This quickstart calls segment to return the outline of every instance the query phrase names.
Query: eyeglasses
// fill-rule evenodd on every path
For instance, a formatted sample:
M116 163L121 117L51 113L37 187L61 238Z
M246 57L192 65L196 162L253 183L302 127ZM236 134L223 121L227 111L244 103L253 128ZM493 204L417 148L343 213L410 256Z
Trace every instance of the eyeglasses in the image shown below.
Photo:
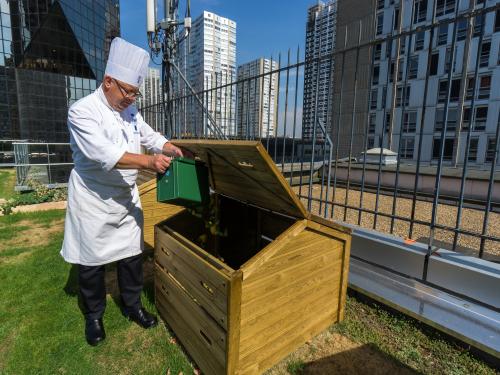
M117 80L113 78L113 81L116 83L120 90L123 96L128 99L137 98L142 98L142 95L140 91L127 91Z

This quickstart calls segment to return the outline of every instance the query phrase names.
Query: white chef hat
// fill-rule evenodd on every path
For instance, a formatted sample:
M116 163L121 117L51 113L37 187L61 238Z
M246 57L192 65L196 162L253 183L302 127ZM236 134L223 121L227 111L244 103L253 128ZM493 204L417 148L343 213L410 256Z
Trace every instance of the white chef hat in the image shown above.
M145 50L126 41L116 36L111 43L110 51L106 67L105 74L125 83L129 84L133 86L139 87L143 81L146 74L150 59L149 55Z

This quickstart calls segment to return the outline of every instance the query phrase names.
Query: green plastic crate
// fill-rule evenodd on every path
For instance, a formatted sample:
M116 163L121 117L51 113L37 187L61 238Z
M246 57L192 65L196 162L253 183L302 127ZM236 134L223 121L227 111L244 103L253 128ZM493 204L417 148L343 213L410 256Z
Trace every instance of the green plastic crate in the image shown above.
M158 174L157 179L157 200L160 202L184 206L194 206L207 204L209 201L209 192L208 169L203 162L187 158L180 157L172 160L169 169L163 174Z

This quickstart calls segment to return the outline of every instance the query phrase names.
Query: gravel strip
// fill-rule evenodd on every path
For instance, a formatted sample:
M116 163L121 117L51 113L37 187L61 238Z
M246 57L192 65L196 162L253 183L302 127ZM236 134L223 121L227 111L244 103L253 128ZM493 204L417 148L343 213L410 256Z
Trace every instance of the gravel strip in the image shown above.
M429 224L415 224L411 236L409 232L410 222L398 219L394 220L393 235L406 239L410 238L427 244L430 234L430 225L432 214L432 202L416 201L415 219ZM374 210L378 213L392 214L394 201L392 196L379 195L378 204L375 193L363 192L362 209ZM460 228L480 235L482 231L485 212L476 209L462 208ZM375 228L375 215L370 213L362 212L360 226L364 228L375 229L384 233L391 234L391 218L377 215ZM458 238L456 251L478 257L480 246L480 238L461 234ZM458 208L440 203L437 210L437 224L454 228L456 225ZM358 225L359 210L348 209L346 214L344 207L335 206L333 210L333 220L343 221L352 224ZM434 245L451 250L454 239L454 232L436 228ZM411 218L412 206L412 200L407 198L396 198L395 207L396 215L403 218ZM483 258L489 260L500 261L500 242L494 241L485 241ZM493 236L500 237L500 214L490 211L488 228L486 233ZM333 199L333 190L331 188L327 197L325 187L321 193L321 185L315 184L312 190L312 197L326 199L331 203ZM347 205L360 208L360 191L350 190L347 196ZM335 188L335 203L345 204L347 191L343 188ZM311 201L311 212L324 216L325 205L318 202ZM308 196L308 186L302 186L301 196ZM327 215L330 219L332 212L331 205L329 205ZM307 208L307 199L302 197L302 201ZM294 191L299 193L299 186L294 186Z

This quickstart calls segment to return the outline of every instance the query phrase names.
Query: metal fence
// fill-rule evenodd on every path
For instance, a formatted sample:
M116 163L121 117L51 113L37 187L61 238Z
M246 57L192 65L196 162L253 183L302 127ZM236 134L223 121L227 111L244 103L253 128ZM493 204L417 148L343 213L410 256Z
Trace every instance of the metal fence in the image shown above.
M29 181L32 180L46 185L51 188L66 186L73 166L71 151L69 143L45 143L23 142L13 142L13 149L16 172L16 184L15 189L18 191L30 190Z
M175 97L171 101L155 106L142 108L142 113L161 120L152 125L172 138L256 139L261 141L309 210L326 218L353 224L427 244L427 260L440 247L496 262L500 261L500 174L498 170L500 127L500 90L491 83L500 76L497 56L493 56L493 44L500 40L499 5L454 13L438 20L434 7L432 21L403 30L395 25L389 34L363 41L367 26L375 29L374 22L366 26L363 22L338 28L336 50L300 61L300 50L264 60L260 73L245 77L230 73L205 75L202 87L186 85L179 74L175 83ZM487 108L487 119L478 108ZM445 28L447 42L441 46ZM489 59L485 66L485 54L488 49Z

